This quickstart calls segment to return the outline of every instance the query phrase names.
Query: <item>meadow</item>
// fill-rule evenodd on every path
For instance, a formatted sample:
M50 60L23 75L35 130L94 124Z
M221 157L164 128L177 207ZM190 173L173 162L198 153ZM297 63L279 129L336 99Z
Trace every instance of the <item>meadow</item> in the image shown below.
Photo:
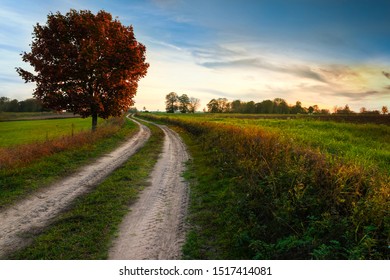
M139 127L132 122L123 118L112 118L99 124L97 131L91 132L91 119L64 119L0 122L0 129L3 133L0 148L0 208L10 204L24 197L32 192L49 184L55 180L69 174L78 168L115 148L119 143L135 133Z
M158 115L142 114L143 117L173 125L180 131L194 157L185 176L192 181L190 219L192 226L184 250L185 258L192 259L390 259L390 178L389 174L390 152L389 139L390 127L385 125L322 121L307 118L291 119L262 119L246 118L242 115L234 116L203 114L196 115L162 114Z
M62 113L53 112L49 112L43 111L45 112L0 112L0 120L1 122L6 121L21 120L25 120L46 119L57 119L70 118L74 118L78 116L72 113L68 112Z
M221 120L215 120L214 122L220 122L235 125L241 127L246 127L261 128L278 134L287 141L298 143L302 146L307 146L349 161L368 167L375 168L380 168L385 172L390 172L390 125L379 125L371 123L353 123L325 121L307 118L279 120L277 119L262 119L258 120L254 119L232 118L226 118Z
M41 142L60 137L74 135L81 131L88 131L91 127L91 118L81 119L83 118L68 118L64 119L56 119L34 120L12 121L8 121L0 122L0 147L7 147L36 142Z

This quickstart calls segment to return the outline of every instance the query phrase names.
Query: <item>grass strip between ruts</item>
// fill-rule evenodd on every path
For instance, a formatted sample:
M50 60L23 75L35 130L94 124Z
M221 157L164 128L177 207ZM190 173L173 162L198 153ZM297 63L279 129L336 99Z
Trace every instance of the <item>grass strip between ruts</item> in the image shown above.
M129 204L136 199L138 191L148 184L148 177L158 158L162 148L164 133L158 128L152 125L148 125L152 132L152 136L142 149L134 155L121 167L115 171L90 193L79 198L71 209L60 216L54 224L49 227L40 235L34 241L31 245L12 255L10 259L106 259L111 242L117 232L120 223L124 216L128 212Z

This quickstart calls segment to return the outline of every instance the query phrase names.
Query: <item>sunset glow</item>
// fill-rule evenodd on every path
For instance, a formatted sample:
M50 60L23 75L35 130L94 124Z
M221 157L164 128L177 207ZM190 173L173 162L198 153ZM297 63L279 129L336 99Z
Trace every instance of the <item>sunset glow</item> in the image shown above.
M316 104L323 108L331 108L348 104L352 110L358 111L362 107L372 110L378 110L385 105L390 106L390 79L385 75L390 69L390 2L380 0L376 1L362 0L352 1L320 0L316 1L302 0L282 1L278 0L254 1L233 1L211 0L190 1L182 0L120 1L94 1L90 0L70 1L65 0L45 1L15 1L5 0L0 5L0 95L21 100L31 97L34 85L24 83L15 71L15 67L26 67L20 56L21 52L28 51L33 27L37 22L44 24L48 13L59 11L65 14L70 8L90 10L96 12L102 9L117 17L124 25L133 25L136 38L147 47L147 60L150 64L147 75L140 83L135 101L137 109L159 110L163 112L165 95L172 91L201 99L201 110L213 98L239 99L243 101L273 99L278 97L293 105L298 99L305 107Z

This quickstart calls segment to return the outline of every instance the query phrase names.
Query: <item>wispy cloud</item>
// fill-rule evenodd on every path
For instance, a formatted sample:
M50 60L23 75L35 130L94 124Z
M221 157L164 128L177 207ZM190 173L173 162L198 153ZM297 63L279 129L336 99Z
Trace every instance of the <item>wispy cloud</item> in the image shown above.
M276 72L290 74L298 77L311 79L317 81L323 82L327 82L322 75L316 72L308 66L304 65L288 64L282 64L278 65L259 58L247 58L245 59L240 59L228 61L224 61L206 62L200 64L203 66L209 68L227 68L231 67L235 68L244 67L252 67L271 71Z
M327 79L341 81L341 80L345 80L353 78L357 78L359 77L359 73L353 70L349 67L345 65L339 65L333 64L335 65L330 65L322 67L320 69L322 75L326 76Z
M321 100L325 103L328 103L330 99L333 102L337 102L337 100L343 100L342 102L348 103L351 105L356 103L382 99L388 96L388 90L390 90L390 86L386 89L377 87L369 88L369 87L353 85L352 88L350 84L346 83L311 84L301 83L302 84L293 85L289 85L285 93L286 96L291 96L291 93L300 95L305 96L305 100L309 100L312 95L314 100ZM272 88L271 91L276 92L275 88Z
M250 59L241 59L226 61L218 61L206 62L200 63L200 65L209 68L221 68L240 67L258 67L258 60L253 58L248 58Z
M367 4L354 7L354 13L350 12L351 6L349 1L294 1L299 3L288 1L248 1L202 0L192 1L176 0L90 1L84 0L76 1L62 0L52 1L36 0L32 6L29 0L12 1L7 0L0 3L0 93L11 97L20 94L31 95L33 84L25 85L15 71L15 66L24 66L19 53L28 50L33 26L37 22L44 23L49 11L66 13L71 7L77 9L89 9L96 12L102 8L110 12L126 25L133 25L138 39L147 46L147 59L151 66L146 77L140 84L137 100L143 100L137 106L159 103L156 108L164 109L164 92L176 91L199 97L205 104L212 98L225 97L231 100L235 99L260 101L280 97L290 102L299 100L307 104L316 104L328 107L347 103L351 106L377 107L382 104L389 105L390 79L388 34L390 18L386 12L390 4L388 0L380 0L378 5Z
M218 90L210 88L201 88L193 87L195 88L190 88L191 91L193 91L207 93L213 95L214 98L235 98L235 95L226 91Z
M390 79L390 73L383 71L382 70L383 75L389 79ZM386 86L383 88L387 91L390 90L390 85Z
M243 56L245 53L227 48L217 45L212 45L212 46L200 48L201 47L194 47L191 52L191 53L195 60L199 65L202 65L202 63L213 61L222 61L227 59L225 58L231 59Z
M1 7L0 14L0 16L1 24L10 27L10 26L15 27L22 28L26 28L30 26L32 22L29 18L31 16L27 16L20 13L15 12L5 7Z
M162 41L155 40L151 38L148 38L149 42L165 47L167 47L174 50L178 51L182 51L184 50L180 47L173 44Z
M15 83L20 82L20 78L16 76L6 75L1 73L0 76L0 83Z
M368 97L381 96L385 94L383 92L374 90L369 90L371 91L357 92L337 92L332 95L340 97L346 97L351 100L355 101L359 101Z
M21 53L20 48L17 47L12 45L6 44L4 44L0 43L0 53L1 51L16 52Z

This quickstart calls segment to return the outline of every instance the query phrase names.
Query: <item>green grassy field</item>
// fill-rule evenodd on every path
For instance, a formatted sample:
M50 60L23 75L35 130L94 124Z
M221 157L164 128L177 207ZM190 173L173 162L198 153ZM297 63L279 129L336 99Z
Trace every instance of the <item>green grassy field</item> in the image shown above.
M302 119L279 120L272 119L250 120L228 118L221 121L222 122L244 127L253 127L260 128L280 134L289 141L293 142L297 142L301 145L319 149L324 152L373 168L378 167L385 171L390 172L390 126L385 125L369 124L343 123L327 121L323 121L301 118Z
M20 146L9 147L0 149L0 207L4 207L24 197L32 192L49 184L55 180L72 172L84 164L86 164L97 157L114 149L117 145L137 131L138 126L129 120L119 119L116 121L108 122L107 125L101 127L95 132L88 131L77 134L73 137L44 142L40 144L24 144ZM10 157L11 163L5 162L1 164L6 157ZM41 121L29 121L29 128L35 122ZM52 123L57 123L62 120L56 120Z
M81 119L83 118L67 118L65 119L30 120L26 121L14 121L0 122L0 147L8 147L23 144L45 141L64 136L75 134L80 131L85 131L91 129L91 118Z
M232 125L237 127L259 129L272 132L281 136L285 141L297 144L301 146L307 146L313 149L318 149L323 152L360 164L368 168L380 168L385 172L390 172L390 126L386 125L369 123L351 123L327 121L323 121L307 117L302 117L295 119L277 119L273 117L269 119L265 118L253 118L253 116L234 114L223 115L219 114L177 114L173 115L165 114L159 114L160 117L199 122L207 122Z
M291 119L248 119L241 115L235 117L219 115L141 114L146 118L166 123L178 128L186 142L193 158L186 176L192 181L191 192L190 222L192 226L184 248L184 256L188 259L390 259L390 223L389 126L382 125L323 122L307 118Z
M35 118L43 118L41 119L47 118L64 116L67 117L73 116L73 114L71 113L65 113L61 115L55 113L49 112L0 112L0 121L4 121L19 120Z

